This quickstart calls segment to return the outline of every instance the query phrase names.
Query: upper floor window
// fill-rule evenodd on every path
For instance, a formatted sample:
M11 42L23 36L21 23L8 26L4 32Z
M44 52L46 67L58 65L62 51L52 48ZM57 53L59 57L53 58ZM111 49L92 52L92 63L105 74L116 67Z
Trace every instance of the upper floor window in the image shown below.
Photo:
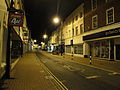
M113 0L105 0L106 2L106 3L111 1Z
M92 17L92 29L94 29L98 27L98 19L97 15L96 15Z
M74 36L74 27L72 30L72 36Z
M80 18L82 18L82 12L80 12Z
M97 0L91 0L92 6L92 10L93 10L97 8Z
M70 29L69 31L69 38L70 36Z
M106 20L107 24L115 23L114 22L114 8L113 7L107 10L106 11Z
M76 15L75 19L76 17L76 22L78 19L78 15Z
M74 17L72 20L72 23L74 23Z
M83 24L80 24L80 33L82 34L84 32L83 28Z
M76 26L76 35L78 35L78 26Z

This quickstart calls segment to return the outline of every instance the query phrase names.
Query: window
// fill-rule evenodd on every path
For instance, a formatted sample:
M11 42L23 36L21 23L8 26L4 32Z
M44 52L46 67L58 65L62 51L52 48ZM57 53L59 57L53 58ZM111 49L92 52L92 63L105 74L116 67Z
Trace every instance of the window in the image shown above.
M106 4L107 3L111 1L113 0L106 0Z
M114 22L114 8L113 7L107 10L106 11L106 20L107 24L110 24Z
M82 18L82 12L80 12L80 18Z
M91 1L92 3L92 10L96 9L97 7L97 0L93 0Z
M81 54L82 56L83 52L83 44L78 44L80 45L74 45L73 47L74 49L74 53L77 54Z
M76 26L76 35L78 35L78 26Z
M72 20L72 23L74 23L74 17Z
M69 31L69 38L70 36L70 29Z
M76 17L76 22L78 19L78 14Z
M84 32L83 29L83 24L80 24L80 33L82 34Z
M96 15L92 17L92 29L94 29L98 27L98 22L97 15Z
M72 36L74 36L74 27L72 30Z

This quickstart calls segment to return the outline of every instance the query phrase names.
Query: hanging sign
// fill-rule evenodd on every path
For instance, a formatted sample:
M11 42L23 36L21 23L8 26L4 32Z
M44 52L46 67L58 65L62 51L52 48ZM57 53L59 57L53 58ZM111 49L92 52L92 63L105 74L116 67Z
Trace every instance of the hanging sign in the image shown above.
M22 27L23 25L23 14L21 13L10 13L9 16L9 18L8 22L9 26L17 26Z

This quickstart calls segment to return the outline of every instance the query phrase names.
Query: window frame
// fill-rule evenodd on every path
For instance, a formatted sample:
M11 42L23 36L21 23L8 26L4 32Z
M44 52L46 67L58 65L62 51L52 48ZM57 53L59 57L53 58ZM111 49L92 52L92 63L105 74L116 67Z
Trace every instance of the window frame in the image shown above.
M84 31L83 24L80 24L80 34L84 33Z
M96 1L95 7L96 5L95 9L94 7L93 0L91 0L92 10L96 9L97 7L97 0Z
M92 18L92 29L96 29L98 26L98 19L98 15L94 15ZM93 20L96 16L96 24L97 26L95 27L93 27Z
M111 24L115 22L114 13L114 7L112 7L106 10L106 25ZM112 13L113 17L113 21L111 22L107 22L109 21L108 18L108 11L111 11L109 10L113 10L113 15Z

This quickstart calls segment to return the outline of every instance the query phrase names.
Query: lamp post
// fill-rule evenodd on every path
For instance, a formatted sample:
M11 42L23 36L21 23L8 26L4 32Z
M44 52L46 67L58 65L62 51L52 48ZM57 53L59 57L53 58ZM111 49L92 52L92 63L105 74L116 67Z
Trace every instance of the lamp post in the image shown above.
M44 49L46 50L46 39L48 38L47 34L44 34L43 36L45 47Z
M53 18L53 22L56 24L60 24L60 40L61 38L60 43L60 51L61 57L63 52L62 49L62 27L63 23L61 19L57 16Z

